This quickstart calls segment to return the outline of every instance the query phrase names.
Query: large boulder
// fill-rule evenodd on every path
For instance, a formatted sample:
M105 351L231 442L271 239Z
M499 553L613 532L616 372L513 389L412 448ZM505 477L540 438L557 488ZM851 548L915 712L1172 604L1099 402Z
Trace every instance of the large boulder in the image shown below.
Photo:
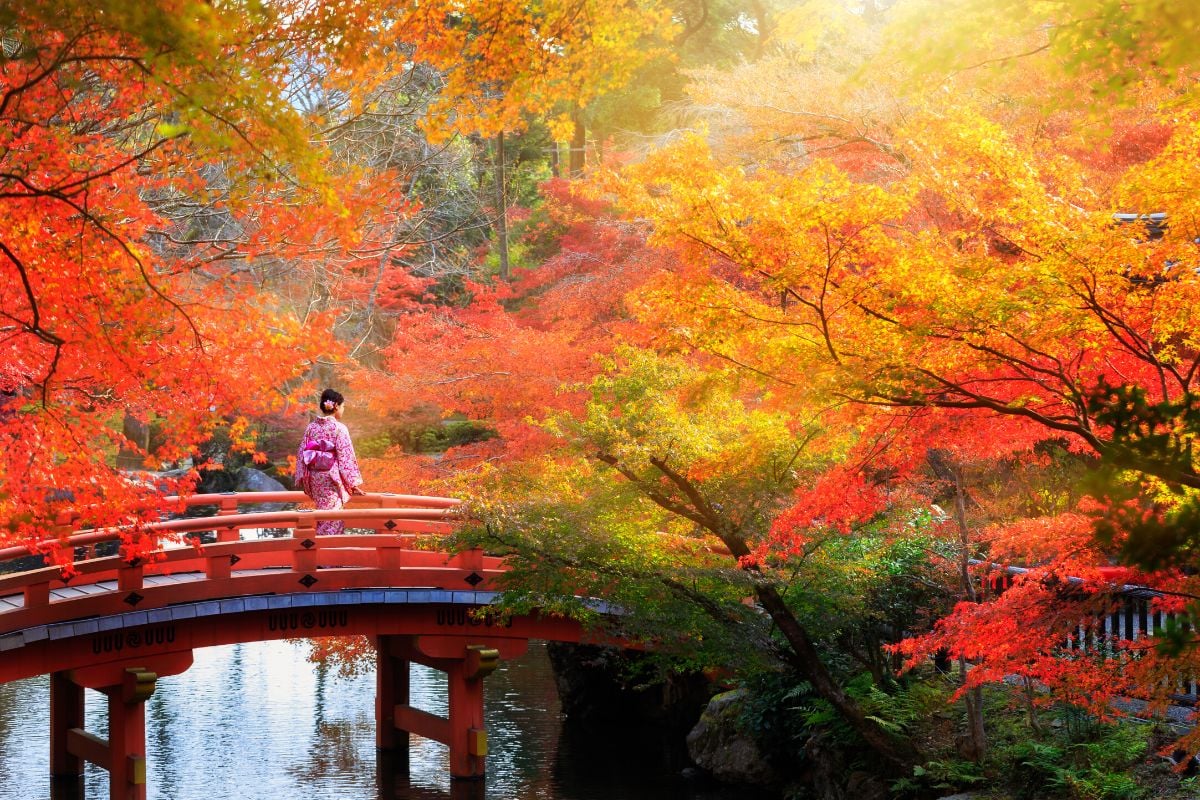
M144 453L149 450L151 434L150 426L130 415L126 414L123 423L123 434L128 443L135 445L137 449L133 449L124 444L120 447L116 460L117 469L140 471L144 464L145 457Z
M274 492L289 491L285 485L260 470L249 467L244 467L239 471L236 487L237 492ZM279 511L293 508L295 504L273 502L267 503L245 504L242 510L251 512L255 511L264 512Z
M692 760L718 780L725 783L746 784L765 787L776 787L779 783L779 777L752 736L741 728L739 719L746 696L745 690L737 689L714 696L687 737L687 749Z

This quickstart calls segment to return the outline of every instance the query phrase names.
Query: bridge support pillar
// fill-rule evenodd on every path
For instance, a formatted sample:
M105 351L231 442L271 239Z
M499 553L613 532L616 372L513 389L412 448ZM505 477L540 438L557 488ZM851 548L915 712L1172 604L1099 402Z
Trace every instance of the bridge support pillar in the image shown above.
M483 677L494 669L498 656L494 650L487 650L481 646L477 652L482 651L485 658L494 662L480 674L477 666L472 666L469 657L453 664L448 671L449 766L452 778L463 779L479 779L485 776L485 758L487 754L487 737L484 719L484 704Z
M56 800L82 797L82 767L85 760L108 770L110 779L110 800L146 800L145 702L152 696L159 676L179 674L192 664L192 652L188 650L149 657L135 667L125 663L107 663L53 674L51 678L51 753L52 797ZM107 741L84 729L84 687L101 691L107 696L109 733Z
M484 724L484 702L483 679L495 669L502 655L513 658L523 652L528 644L523 640L506 640L502 642L481 642L472 637L442 636L381 636L377 643L381 667L378 677L380 694L377 699L378 743L391 742L393 747L401 743L399 736L382 730L387 725L407 735L411 733L448 745L451 777L458 780L478 780L484 778L487 750L487 736ZM448 717L440 717L409 705L407 667L412 661L447 673L448 695ZM392 709L390 721L385 710L389 705ZM403 679L396 677L402 671Z
M394 654L393 636L385 635L375 638L377 671L376 676L376 746L379 751L403 753L406 757L409 745L409 733L397 727L395 719L396 706L408 706L410 686L410 661Z
M146 800L145 702L152 694L156 686L157 674L130 668L122 686L104 688L105 693L108 697L109 725L108 754L108 769L110 777L110 800Z
M53 798L82 797L82 779L84 760L71 752L68 747L68 732L73 729L82 729L84 724L85 688L73 682L67 673L57 672L50 675L50 766L52 793Z

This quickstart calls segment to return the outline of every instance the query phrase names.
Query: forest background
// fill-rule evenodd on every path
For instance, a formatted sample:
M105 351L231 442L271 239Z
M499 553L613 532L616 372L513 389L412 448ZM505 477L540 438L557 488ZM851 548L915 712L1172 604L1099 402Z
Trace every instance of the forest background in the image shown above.
M1104 720L1115 697L1142 696L1160 709L1199 665L1189 624L1172 624L1153 642L1107 642L1112 658L1065 656L1126 584L1154 586L1156 610L1186 616L1197 593L1197 290L1197 12L1165 0L884 2L737 0L474 2L27 2L0 4L0 537L66 565L71 554L43 541L68 514L77 526L130 525L129 558L154 549L138 525L157 518L160 492L186 492L252 462L283 474L313 398L324 385L342 385L370 489L463 496L475 521L460 538L512 556L507 609L548 608L599 624L572 596L596 593L637 611L620 630L681 663L752 681L786 673L899 775L928 760L919 743L871 710L872 692L895 692L901 667L950 660L967 718L958 755L978 764L988 752L982 686L1009 685L1036 729L1038 710L1065 705ZM1002 594L986 588L1012 564L1025 568ZM138 480L130 465L175 475Z

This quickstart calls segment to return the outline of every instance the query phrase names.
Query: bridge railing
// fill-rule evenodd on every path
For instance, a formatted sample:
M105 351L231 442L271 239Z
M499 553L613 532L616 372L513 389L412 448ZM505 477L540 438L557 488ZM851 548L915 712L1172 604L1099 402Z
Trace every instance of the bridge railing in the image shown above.
M184 497L170 496L163 498L164 506L181 505L188 508L200 506L214 506L218 508L218 515L238 513L238 509L244 505L260 505L266 503L285 503L312 504L310 499L301 491L280 491L276 492L231 492L189 495ZM402 494L383 492L351 496L347 508L375 507L454 508L461 504L459 500L452 498Z
M1166 597L1166 593L1145 585L1119 583L1115 581L1105 591L1096 593L1109 599L1110 611L1090 614L1077 623L1059 647L1064 657L1096 656L1106 659L1140 657L1136 651L1123 647L1121 643L1146 644L1173 628L1188 630L1200 629L1192 615L1186 612L1165 611L1155 607L1155 600ZM1005 591L1017 577L1028 573L1029 569L1020 566L992 564L975 560L973 566L989 566L992 572L985 587L995 595ZM1194 677L1186 677L1170 688L1176 701L1195 705L1200 697L1200 680ZM1065 579L1066 587L1083 586L1084 581L1076 576ZM1101 568L1101 574L1120 575L1125 571L1117 568Z
M294 528L308 519L348 519L358 527L391 530L387 523L393 516L415 521L415 516L407 511L430 510L438 513L421 515L434 522L418 532L431 533L447 532L457 516L454 511L462 502L453 498L385 493L370 493L354 496L342 512L326 512L304 509L243 513L239 508L273 503L296 504L312 503L307 496L297 491L200 494L183 497L169 496L162 500L167 512L209 506L217 508L216 516L185 517L143 524L135 530L150 536L163 536L168 541L185 533L217 532L218 541L237 540L242 529L269 528ZM28 545L15 545L0 549L0 563L61 548L85 548L89 557L97 544L123 540L133 529L129 527L114 527L70 532L76 517L64 514L59 520L60 534ZM381 514L367 513L373 510L384 510ZM419 530L409 526L411 533ZM222 518L237 516L236 520Z
M184 517L146 524L135 529L112 528L84 531L34 544L32 549L56 547L83 556L75 561L0 575L0 630L71 618L71 607L79 609L103 595L122 597L129 607L152 607L219 590L238 595L304 591L319 583L321 589L372 586L422 586L460 590L485 589L503 569L502 560L475 550L448 552L436 541L462 523L455 499L378 493L357 497L345 509L330 511L305 509L241 512L237 509L266 502L289 503L307 500L299 491L196 496L170 500L178 508L212 505L219 509L217 516ZM94 548L103 543L137 541L142 536L150 537L145 547L96 557ZM340 519L351 532L332 536L315 536L318 522ZM244 529L286 529L292 535L279 538L242 539ZM30 546L0 548L0 562L31 555ZM216 541L202 542L197 534L216 531Z

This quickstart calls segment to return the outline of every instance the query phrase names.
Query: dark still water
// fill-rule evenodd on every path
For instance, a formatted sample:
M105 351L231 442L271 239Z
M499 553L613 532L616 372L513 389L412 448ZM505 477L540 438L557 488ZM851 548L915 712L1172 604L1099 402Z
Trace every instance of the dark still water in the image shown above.
M696 784L679 777L680 764L658 745L638 744L636 736L564 735L558 700L544 646L534 642L524 657L505 663L485 681L489 740L488 775L482 785L449 780L445 747L414 736L407 776L392 764L378 763L374 743L374 673L346 679L307 662L303 646L280 641L195 650L195 665L182 675L163 678L146 706L149 798L161 800L291 800L516 800L750 800L759 794ZM49 797L48 679L43 677L0 685L0 800L37 800ZM414 665L411 678L412 704L434 713L446 714L444 674ZM87 692L87 730L106 737L104 696ZM89 763L85 778L87 800L108 798L107 773Z

